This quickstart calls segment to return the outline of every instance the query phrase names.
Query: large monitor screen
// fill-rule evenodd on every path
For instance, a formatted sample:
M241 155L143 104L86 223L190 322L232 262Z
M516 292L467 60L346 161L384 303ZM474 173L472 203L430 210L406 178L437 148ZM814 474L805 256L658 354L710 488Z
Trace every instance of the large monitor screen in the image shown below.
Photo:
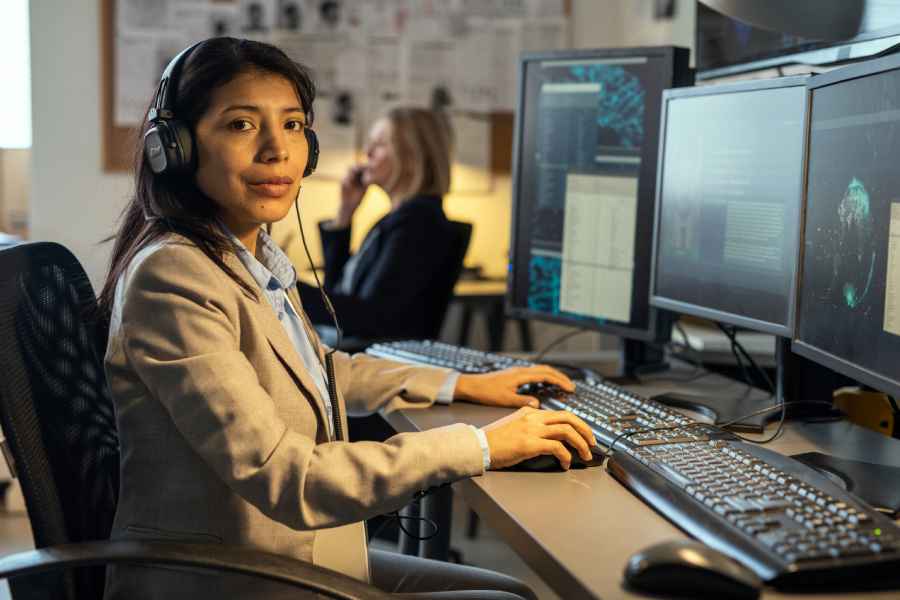
M900 320L900 166L898 162L898 142L900 138L900 58L894 57L825 74L811 81L811 106L802 272L798 298L796 350L843 373L894 394L900 391Z
M697 6L695 35L696 63L699 79L722 76L750 70L773 67L792 63L811 64L823 64L872 56L900 43L900 0L868 0L865 5L860 33L852 39L841 41L821 41L755 27L722 14L700 2Z
M577 51L527 56L522 59L513 174L514 209L508 304L510 314L599 329L634 339L658 340L668 336L648 302L651 237L661 90L690 82L686 49L667 48Z
M666 91L663 102L664 113L657 209L656 248L652 305L787 337L792 336L792 301L798 254L803 156L806 107L806 78L797 78Z

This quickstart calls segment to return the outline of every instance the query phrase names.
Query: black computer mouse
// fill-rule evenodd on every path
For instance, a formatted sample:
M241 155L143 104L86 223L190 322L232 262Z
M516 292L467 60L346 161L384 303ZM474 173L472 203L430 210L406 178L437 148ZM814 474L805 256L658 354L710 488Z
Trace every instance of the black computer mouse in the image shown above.
M553 455L539 455L523 461L503 470L520 471L557 472L563 470L561 465L557 458ZM572 457L570 468L588 468L602 465L603 461L606 456L601 448L597 446L591 448L593 458L588 461L583 460L575 449L569 445L564 443L565 446L570 453Z
M517 393L521 395L526 395L533 396L541 400L545 398L551 398L567 396L570 392L565 391L564 389L554 384L539 382L534 382L521 385L517 388Z
M632 590L674 598L755 600L761 595L762 581L750 570L719 551L694 540L678 540L661 543L642 550L630 557L624 572L625 585Z

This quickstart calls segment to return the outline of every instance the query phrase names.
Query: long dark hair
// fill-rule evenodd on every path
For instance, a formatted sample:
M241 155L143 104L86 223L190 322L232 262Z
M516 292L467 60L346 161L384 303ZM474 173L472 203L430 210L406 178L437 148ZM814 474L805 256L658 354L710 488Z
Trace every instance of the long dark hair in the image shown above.
M145 124L137 136L134 163L135 185L134 194L123 211L115 234L108 239L114 241L109 270L98 300L101 318L108 323L112 310L117 283L136 254L143 248L170 233L180 234L194 243L238 284L252 294L257 294L224 261L225 252L234 251L231 241L221 230L215 219L219 211L215 203L198 189L192 176L155 176L144 158L143 137L149 127L145 117ZM198 121L209 107L213 92L243 73L256 70L283 76L294 84L308 123L312 124L315 89L311 75L306 68L290 59L283 51L269 44L226 37L208 39L193 50L182 68L175 96L174 114L194 130Z

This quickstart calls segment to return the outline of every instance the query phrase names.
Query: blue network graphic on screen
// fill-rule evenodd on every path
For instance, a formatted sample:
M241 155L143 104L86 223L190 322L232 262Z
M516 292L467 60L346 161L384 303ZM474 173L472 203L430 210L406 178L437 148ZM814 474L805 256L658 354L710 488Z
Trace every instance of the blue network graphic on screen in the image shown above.
M573 77L579 81L601 83L601 93L599 97L598 126L614 131L621 146L625 148L640 148L644 139L644 103L646 93L638 77L620 66L608 65L583 65L571 67L570 71Z
M560 259L543 256L532 256L530 263L528 303L530 309L541 312L555 314L559 313L559 300L561 265Z
M561 259L545 256L532 256L529 265L529 280L528 303L529 309L547 314L553 314L604 325L605 320L567 312L560 310L559 303L560 299Z

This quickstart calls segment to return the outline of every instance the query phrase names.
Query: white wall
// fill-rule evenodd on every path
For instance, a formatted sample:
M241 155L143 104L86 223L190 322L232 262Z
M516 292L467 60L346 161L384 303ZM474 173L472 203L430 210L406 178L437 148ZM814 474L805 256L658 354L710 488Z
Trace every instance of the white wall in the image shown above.
M694 0L676 0L676 10L674 18L659 20L653 19L654 0L572 0L573 45L578 48L599 47L629 47L673 44L693 49L695 6Z
M101 280L108 259L109 245L99 245L100 240L109 235L130 187L130 178L123 174L103 174L101 166L101 119L99 1L40 0L31 2L32 113L33 117L32 178L30 209L30 239L58 241L71 249L84 265L96 288Z

